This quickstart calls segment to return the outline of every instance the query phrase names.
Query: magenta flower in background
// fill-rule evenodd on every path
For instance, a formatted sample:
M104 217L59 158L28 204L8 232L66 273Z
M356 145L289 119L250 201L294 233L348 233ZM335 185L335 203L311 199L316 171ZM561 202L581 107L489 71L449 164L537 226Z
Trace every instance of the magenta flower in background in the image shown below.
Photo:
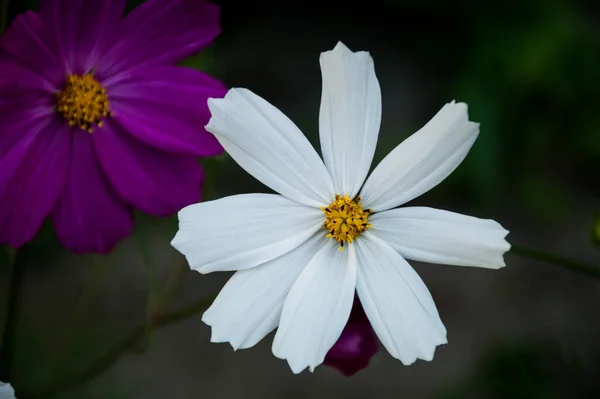
M378 350L378 342L374 331L356 294L349 319L340 336L334 345L327 353L323 364L334 368L341 372L345 376L349 377L368 366L371 358L375 355Z
M39 13L29 11L15 19L0 39L0 189L0 243L18 247L31 240L48 217L52 218L58 237L73 252L107 252L132 231L134 209L156 216L168 216L185 206L199 201L203 176L197 158L221 154L223 150L217 140L203 129L210 117L206 102L208 97L222 97L227 91L219 81L197 70L176 66L178 62L208 46L219 32L219 6L200 0L149 0L123 17L126 0L40 0Z

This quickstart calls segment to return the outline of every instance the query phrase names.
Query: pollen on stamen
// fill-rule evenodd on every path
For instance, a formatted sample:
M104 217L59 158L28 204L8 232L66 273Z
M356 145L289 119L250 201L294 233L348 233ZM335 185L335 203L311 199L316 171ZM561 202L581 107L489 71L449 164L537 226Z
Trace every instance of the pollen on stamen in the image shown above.
M373 213L372 209L363 210L359 195L353 200L347 195L336 195L335 199L329 206L321 208L325 215L325 221L323 227L329 232L325 237L335 239L340 245L340 251L343 251L346 244L352 242L371 226L368 222L368 217Z
M70 75L67 79L65 86L62 90L56 93L56 109L59 114L65 118L70 126L76 126L92 134L94 126L102 127L104 118L112 115L109 109L109 101L104 87L95 79L91 73L83 75Z

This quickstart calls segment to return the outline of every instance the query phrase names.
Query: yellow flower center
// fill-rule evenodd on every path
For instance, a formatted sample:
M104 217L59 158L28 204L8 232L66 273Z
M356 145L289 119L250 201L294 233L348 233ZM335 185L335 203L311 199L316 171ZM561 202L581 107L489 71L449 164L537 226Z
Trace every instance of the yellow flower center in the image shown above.
M351 243L371 226L368 222L368 217L373 213L372 209L364 210L361 205L359 195L353 200L347 195L336 195L335 199L329 206L321 208L324 213L326 218L323 227L329 232L325 237L335 239L340 245L340 250L344 250L344 243Z
M102 128L102 119L107 116L111 115L109 108L109 103L105 88L95 79L91 73L82 76L76 75L70 75L63 90L56 93L57 102L56 107L57 112L63 116L68 122L70 126L77 126L91 133L94 124Z

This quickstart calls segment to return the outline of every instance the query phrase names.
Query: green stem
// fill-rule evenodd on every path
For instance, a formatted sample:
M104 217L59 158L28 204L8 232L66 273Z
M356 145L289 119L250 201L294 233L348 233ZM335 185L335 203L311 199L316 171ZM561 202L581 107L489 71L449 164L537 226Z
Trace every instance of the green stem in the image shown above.
M175 311L160 315L154 315L151 319L148 324L138 326L103 355L88 367L80 372L57 381L49 386L39 391L30 393L21 393L19 398L44 398L57 393L63 390L69 389L86 382L101 374L107 370L125 353L134 349L138 342L144 339L147 335L148 328L158 328L174 324L198 314L207 309L213 301L216 296L211 296L200 301L183 307Z
M185 258L179 265L175 267L168 280L166 284L162 290L159 297L157 311L159 313L163 313L164 309L167 307L174 292L186 271L189 270Z
M107 370L125 353L134 349L138 343L148 335L148 331L174 324L201 313L210 306L216 296L212 296L195 303L191 304L169 313L162 313L162 308L159 313L151 314L148 323L137 327L115 345L104 355L99 358L87 368L80 372L62 379L39 391L27 394L21 394L20 398L37 398L46 397L89 381ZM520 256L562 266L569 269L587 274L592 277L600 279L600 267L578 261L562 256L513 245L510 252ZM179 279L178 272L175 272L174 282ZM167 293L172 289L171 284L167 284Z
M561 266L570 270L582 273L594 278L600 279L600 266L598 266L576 260L560 255L548 253L541 251L524 247L517 245L512 245L511 252L522 257L536 260L555 265Z
M51 373L52 379L54 379L64 363L69 360L72 351L78 342L81 333L87 326L89 319L89 309L99 293L99 290L106 274L109 269L106 265L105 258L95 254L90 275L84 286L74 313L59 341L57 355L51 368Z
M149 248L147 244L146 235L145 229L142 228L140 232L137 235L138 243L144 264L147 270L148 286L148 296L147 301L149 309L153 310L156 305L157 298L159 289L156 276L156 272L152 258L151 254L149 252Z
M151 321L151 325L156 328L165 326L176 323L198 314L206 310L212 303L216 297L216 295L213 295L198 302L193 304L187 305L175 311L161 315L155 316Z
M184 259L182 263L175 267L162 291L149 297L147 309L148 315L148 319L152 320L156 314L164 314L165 309L168 307L171 297L175 289L178 285L185 271L189 269ZM152 323L149 322L146 328L146 339L139 347L136 353L143 353L152 342L154 330Z

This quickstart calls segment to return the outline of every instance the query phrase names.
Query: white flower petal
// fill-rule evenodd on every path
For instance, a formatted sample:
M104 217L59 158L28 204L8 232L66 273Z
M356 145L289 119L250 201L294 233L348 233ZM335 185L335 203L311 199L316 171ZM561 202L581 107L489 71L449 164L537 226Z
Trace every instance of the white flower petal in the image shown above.
M343 43L339 42L334 49L321 54L320 61L323 84L319 120L320 140L324 161L334 181L336 193L347 194L352 198L358 193L368 173L376 146L381 120L381 94L372 59L368 52L351 52Z
M202 320L212 328L211 342L229 342L234 350L252 347L277 327L285 299L292 285L313 256L324 246L327 241L324 234L318 232L297 248L275 259L251 269L238 271L234 274L223 288L211 306L204 314Z
M11 385L7 383L4 383L0 382L0 399L13 399L15 398L15 394L13 389Z
M419 196L434 187L446 178L464 159L479 133L479 124L468 120L467 104L451 102L447 104L422 128L399 145L383 159L366 181L361 193L362 202L365 207L378 211L390 209L403 204Z
M347 322L352 306L356 280L356 256L352 245L342 253L334 240L329 239L327 244L317 253L302 272L292 287L284 303L279 326L273 344L273 352L276 357L287 360L294 373L299 373L308 367L312 370L324 361L325 356L331 347L335 344Z
M357 276L357 290L360 301L371 324L379 339L392 356L400 360L403 364L408 365L419 359L432 360L436 346L446 343L446 330L440 318L432 298L426 286L414 270L400 255L384 242L367 231L356 240L358 269Z
M471 266L495 269L506 266L502 255L510 249L510 244L504 239L509 232L494 220L477 218L447 211L424 207L405 207L374 214L369 220L373 227L369 231L386 242L395 249L405 258L424 262L463 266Z
M271 260L286 253L299 246L322 227L324 216L320 209L309 207L276 194L245 194L227 197L213 201L203 202L185 207L178 213L179 221L179 229L171 244L184 255L192 268L202 273L217 271L248 269Z
M324 164L310 143L294 123L276 108L260 97L246 89L232 88L223 99L208 99L208 105L212 115L206 129L214 134L224 148L239 165L258 180L284 196L310 206L320 206L329 204L334 197L333 184Z

